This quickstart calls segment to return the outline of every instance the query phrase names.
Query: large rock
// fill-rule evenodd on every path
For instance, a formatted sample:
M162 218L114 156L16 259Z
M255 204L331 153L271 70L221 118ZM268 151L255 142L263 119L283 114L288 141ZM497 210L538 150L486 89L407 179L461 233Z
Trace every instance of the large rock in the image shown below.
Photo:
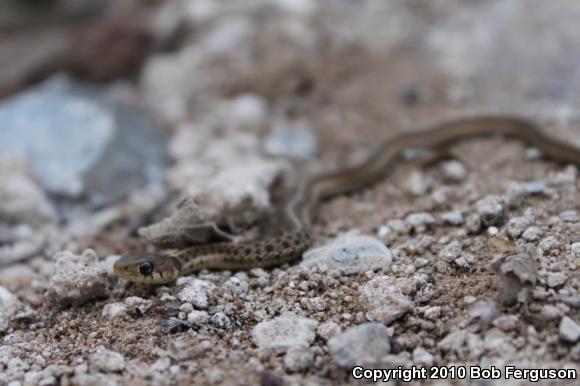
M55 77L0 104L0 121L2 125L0 132L0 152L23 156L29 161L43 186L50 192L70 196L78 196L86 192L94 201L117 199L147 182L162 176L165 160L164 137L159 129L141 113L118 100L106 97L97 90L62 77Z
M8 329L11 318L16 315L18 311L24 308L24 305L19 301L17 297L5 288L0 286L0 332L4 332Z
M55 264L53 275L51 276L49 285L46 296L49 301L60 306L79 305L89 300L107 296L108 290L107 271L93 250L87 249L80 255L76 255L68 251L59 252L54 256Z

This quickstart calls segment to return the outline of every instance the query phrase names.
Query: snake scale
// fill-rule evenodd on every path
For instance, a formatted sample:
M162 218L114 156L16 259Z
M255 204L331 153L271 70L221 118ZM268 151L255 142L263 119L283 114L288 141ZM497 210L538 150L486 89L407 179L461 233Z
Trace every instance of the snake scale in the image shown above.
M325 174L318 175L308 180L294 198L287 203L284 212L290 228L283 235L269 239L236 243L218 243L192 246L174 253L162 254L128 254L121 257L114 265L114 272L119 276L130 281L154 284L161 284L170 282L181 276L203 269L244 269L256 267L271 267L295 260L313 243L311 228L311 219L317 203L327 198L357 190L369 185L380 179L402 159L404 150L411 148L425 148L435 150L441 150L462 140L483 136L497 134L513 137L541 150L544 155L561 162L580 164L580 149L546 135L536 124L524 119L509 117L482 116L446 122L426 131L413 132L401 134L387 141L365 161L356 166Z

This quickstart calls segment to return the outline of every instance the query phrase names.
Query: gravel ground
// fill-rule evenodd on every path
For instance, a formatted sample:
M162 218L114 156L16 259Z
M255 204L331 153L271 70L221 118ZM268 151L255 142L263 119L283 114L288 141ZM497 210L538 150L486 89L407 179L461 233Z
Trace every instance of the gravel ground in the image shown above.
M306 0L238 1L185 0L160 2L146 20L154 42L178 30L175 47L151 52L133 81L122 80L103 88L124 102L136 103L152 114L167 139L166 156L170 161L163 178L153 178L121 200L101 201L87 193L65 199L46 189L33 164L0 151L0 273L0 385L187 385L314 385L375 384L351 378L352 366L388 369L475 366L497 368L580 370L580 218L577 166L557 164L518 142L498 137L465 141L435 161L417 158L417 151L380 182L361 191L323 202L313 222L316 243L300 261L269 270L203 271L160 287L135 285L116 278L111 271L114 260L127 251L152 251L165 240L204 241L215 236L212 223L245 238L262 237L271 227L273 207L284 201L284 191L306 175L359 162L388 137L456 117L491 113L518 114L540 122L548 134L579 146L580 121L577 67L580 49L574 44L580 7L568 2L480 1L469 5L451 0L430 2L408 1L315 2ZM79 177L79 186L89 190L108 178L106 172L100 180ZM445 376L432 384L460 384L468 382ZM102 153L109 154L125 144L114 147L103 140ZM138 158L146 165L164 157ZM511 379L512 384L528 384L528 380Z

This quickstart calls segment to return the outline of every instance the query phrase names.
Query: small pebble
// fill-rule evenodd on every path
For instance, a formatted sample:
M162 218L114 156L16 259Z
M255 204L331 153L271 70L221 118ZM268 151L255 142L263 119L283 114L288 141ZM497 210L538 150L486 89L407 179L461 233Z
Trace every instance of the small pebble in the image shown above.
M103 348L105 347L99 346L96 351L91 357L90 363L91 367L98 371L107 372L105 373L121 371L125 368L125 359L120 353Z
M553 288L559 287L563 285L567 280L567 275L563 272L550 272L547 274L547 278L546 280L548 287Z
M561 213L560 214L560 219L565 222L577 222L578 220L578 214L576 210L568 210Z
M548 304L543 306L541 312L542 316L549 320L559 319L562 315L562 311L557 307L553 305Z
M434 225L435 221L432 215L428 213L424 212L420 212L418 213L413 213L408 215L405 219L406 222L411 225L412 229L414 229L418 233L423 233Z
M559 327L559 334L561 339L567 342L574 343L580 339L580 326L571 318L565 315L561 320Z
M377 234L380 237L385 237L391 233L391 229L388 226L384 225L378 229Z
M531 242L539 240L539 239L543 234L542 230L538 227L534 226L530 226L523 232L522 237L524 239Z
M348 329L344 332L331 338L328 342L328 348L335 361L341 366L345 368L351 368L355 366L374 363L380 358L390 353L391 348L390 341L390 337L387 329L384 325L377 323L365 323Z
M309 347L315 338L315 332L318 325L316 321L291 314L284 314L274 319L258 323L254 328L252 334L255 342L258 347L266 349L272 349L281 351L285 351L291 348L304 348Z
M337 323L333 322L327 322L320 325L317 330L318 335L324 339L327 340L340 333L341 331L340 327Z
M507 234L513 239L519 238L524 232L532 223L531 218L527 217L515 217L510 220L506 226Z
M465 221L463 216L461 212L445 212L440 215L440 218L442 222L446 225L460 226L464 224Z
M518 317L514 315L503 315L498 317L493 320L493 325L503 331L506 332L514 330L517 326L518 321Z
M503 220L504 216L505 205L505 201L502 197L495 195L490 195L476 202L476 207L479 215L484 225L488 226L500 224Z
M290 348L284 357L284 362L286 369L290 372L302 372L307 370L313 365L314 357L313 353L309 349L303 348Z
M101 315L104 317L111 318L115 318L121 316L123 316L127 314L127 308L125 304L119 302L115 302L115 303L106 304L103 308Z
M191 323L200 325L207 324L210 320L210 316L206 311L192 310L187 316L187 321Z
M434 360L433 356L422 347L419 346L414 349L412 354L415 364L421 366L432 366L434 362Z
M231 328L232 324L230 320L224 313L218 312L213 315L211 319L213 325L218 328L223 329L227 329Z
M466 179L467 171L464 165L459 161L455 160L451 160L443 163L443 173L444 177L447 181L454 182L460 182Z

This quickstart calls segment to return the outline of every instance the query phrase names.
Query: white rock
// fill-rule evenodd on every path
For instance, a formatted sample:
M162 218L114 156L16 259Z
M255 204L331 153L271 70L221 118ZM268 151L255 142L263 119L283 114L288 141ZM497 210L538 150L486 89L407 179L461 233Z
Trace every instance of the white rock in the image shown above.
M232 323L230 319L223 313L221 312L216 312L211 318L212 324L216 327L222 329L227 329L232 327Z
M389 331L384 325L377 323L365 323L348 329L344 332L332 338L328 342L328 348L335 361L342 367L349 368L359 365L371 364L379 362L381 358L389 354L391 349Z
M406 187L408 191L412 194L417 196L424 195L427 191L429 187L424 174L418 171L412 171L407 178L405 182Z
M101 315L104 317L111 318L121 317L126 315L127 313L127 309L126 305L120 302L116 302L114 303L106 304L103 308Z
M291 348L308 348L315 339L315 333L318 323L313 320L289 314L285 314L269 321L261 322L255 326L252 333L254 340L258 347L266 349L272 349L278 351L286 351Z
M557 307L553 305L547 304L542 307L541 315L547 319L550 320L558 319L558 318L562 317L562 311Z
M546 280L548 287L553 288L562 286L567 280L567 275L563 272L548 272Z
M440 217L441 220L444 224L449 225L459 226L464 224L465 221L463 216L461 212L457 212L453 211L451 212L446 212L441 214Z
M50 279L49 285L46 295L47 299L62 306L71 305L79 305L91 299L108 295L107 282L107 272L99 260L99 258L93 250L87 249L80 255L76 255L68 251L59 252L54 257L55 264L53 273Z
M469 313L470 317L474 319L478 319L487 324L492 322L496 317L499 311L497 303L492 300L482 301L484 300L476 302L469 307Z
M571 244L571 249L573 254L575 258L580 258L580 242L575 242Z
M435 221L432 215L428 213L424 212L417 213L413 213L408 215L405 219L406 222L411 225L411 226L416 232L421 233L428 229L428 228L432 227Z
M227 103L222 107L220 109L226 117L226 121L224 124L229 130L236 131L246 128L254 130L265 123L267 116L267 102L260 96L253 94L242 94Z
M405 234L409 233L411 229L411 225L405 221L400 219L396 219L388 221L387 226L391 228L394 231L400 234Z
M245 297L249 290L249 285L247 277L242 277L239 273L234 276L230 277L224 284L222 288L226 291L228 291L236 295L241 297Z
M507 234L513 239L520 237L526 229L530 226L532 222L532 218L525 216L520 217L515 217L511 219L506 226Z
M317 3L313 0L274 0L274 2L280 9L284 11L302 16L310 16L316 11L317 7Z
M200 325L208 323L210 319L210 315L205 311L193 310L188 314L187 319L188 322Z
M454 351L456 352L460 350L464 347L467 336L468 333L464 330L457 330L450 333L437 344L438 348L444 351Z
M125 359L120 353L106 349L102 346L98 346L96 352L91 356L90 363L91 367L98 371L107 373L111 372L115 372L122 371L125 367Z
M568 210L561 213L560 214L560 219L565 222L576 222L580 219L576 210Z
M31 284L38 276L30 266L23 264L16 264L0 269L0 285L8 288L13 289L20 287L30 286ZM2 260L0 257L0 263Z
M236 216L246 223L253 221L265 210L270 207L270 194L269 189L271 185L284 169L286 164L282 162L274 162L256 158L236 161L232 164L221 168L213 176L209 175L204 178L197 176L189 178L178 175L169 175L170 181L175 181L176 188L184 189L189 197L197 202L207 215L211 219L217 223L224 223Z
M16 315L18 311L25 306L19 301L17 297L4 287L0 287L0 332L4 332L8 329L11 318Z
M213 293L216 288L214 284L210 282L204 280L196 279L192 279L178 294L177 296L180 301L190 303L196 307L200 309L206 309L208 308L213 297Z
M391 229L387 226L385 225L381 225L383 226L380 226L377 232L377 236L380 237L385 237L391 233Z
M194 310L193 305L189 303L184 303L180 305L179 309L180 311L188 314Z
M547 255L552 251L560 247L560 243L556 237L550 235L541 240L538 246L540 251L543 255Z
M457 240L453 240L442 248L439 252L438 255L439 258L447 262L451 262L455 260L461 256L462 248L461 243Z
M521 237L527 241L536 241L542 236L543 232L539 227L533 226L529 226L523 233Z
M517 326L518 321L518 317L515 315L503 315L493 320L493 325L503 331L506 332L514 330Z
M304 255L301 265L304 267L318 266L322 271L337 269L344 275L349 275L379 269L388 270L392 262L392 255L390 250L380 241L370 236L344 235L330 242L324 246L307 251Z
M219 13L220 5L213 0L192 0L185 2L186 9L184 10L187 17L191 19L193 23L202 23L207 21L214 17Z
M240 49L243 45L245 40L252 36L255 27L249 17L239 16L224 17L214 24L211 30L205 33L202 38L197 44L205 60L209 60L213 57L224 55Z
M561 320L559 327L559 332L561 339L570 343L574 343L580 339L580 326L571 318L565 315Z
M368 320L383 323L387 325L414 309L414 304L409 298L402 293L402 286L394 279L388 276L379 276L372 279L360 288L360 301Z
M284 362L286 369L290 372L301 372L309 369L313 365L314 359L314 355L309 349L305 348L292 348L287 351L284 357Z
M310 125L305 122L298 122L293 124L287 123L276 128L269 136L265 138L264 145L264 149L266 153L275 156L283 156L298 159L309 159L314 157L318 152L318 143Z
M417 365L426 366L432 366L434 361L434 360L433 356L422 347L419 346L414 349L412 354L413 356L413 360Z
M467 175L467 171L464 165L459 161L455 160L451 160L443 163L442 168L445 179L449 181L455 182L459 182L464 181Z
M43 191L33 178L31 173L23 162L19 160L5 155L0 155L0 190L0 219L9 222L15 222L31 224L40 224L48 222L54 222L57 218L55 210Z
M163 372L167 370L170 366L171 362L170 358L166 357L162 358L160 358L151 365L151 369L154 371L159 372Z
M340 327L337 323L333 322L325 322L318 327L317 331L318 335L322 337L323 339L327 340L340 333L341 331Z
M476 202L476 207L479 215L484 225L488 226L495 225L499 224L503 220L505 208L505 198L495 195L490 195Z

